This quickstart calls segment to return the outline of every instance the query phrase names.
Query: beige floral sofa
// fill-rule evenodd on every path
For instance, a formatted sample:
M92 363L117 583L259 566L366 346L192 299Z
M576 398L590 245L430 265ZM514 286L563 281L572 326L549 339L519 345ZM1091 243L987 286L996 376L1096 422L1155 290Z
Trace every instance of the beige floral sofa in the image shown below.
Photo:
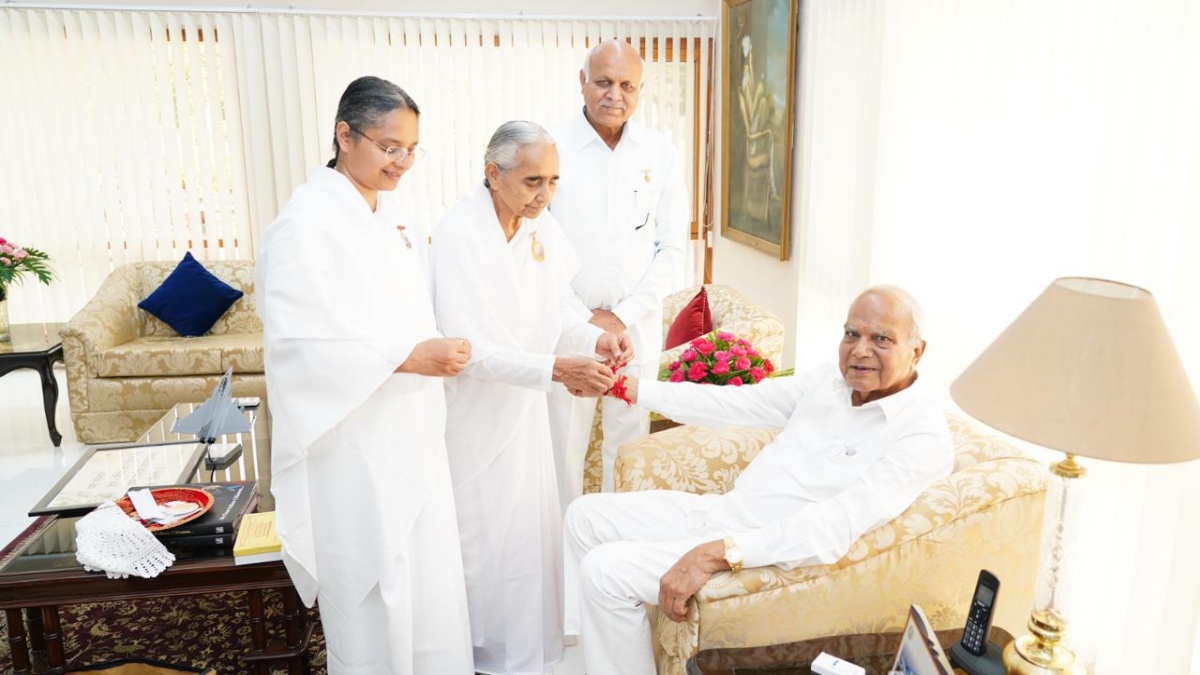
M714 329L710 335L718 331L727 331L747 340L777 367L781 367L784 338L784 325L775 315L728 286L709 284L705 286ZM585 459L584 493L600 491L602 477L601 450L603 436L598 405ZM664 338L678 314L699 291L700 286L696 285L677 292L664 299L662 334ZM680 345L662 352L660 359L660 371L678 358L686 346Z
M980 568L990 569L1002 580L994 623L1019 635L1032 608L1045 489L1045 469L1007 442L979 433L960 416L948 414L956 452L955 472L926 490L908 510L890 522L864 535L837 564L784 570L773 566L716 574L690 603L687 622L675 623L648 606L659 674L683 675L687 660L701 649L773 645L818 637L902 631L910 603L920 605L938 630L962 626ZM616 461L615 486L618 491L670 489L702 493L727 491L740 471L776 435L775 431L751 429L711 430L684 425L622 445Z
M217 322L206 336L184 337L137 306L175 269L177 262L145 262L122 265L110 274L90 301L61 330L72 421L79 439L86 444L135 440L177 403L204 400L228 367L233 367L235 396L265 396L261 322L255 312L253 292L254 265L253 261L204 261L204 266L217 277L246 293Z

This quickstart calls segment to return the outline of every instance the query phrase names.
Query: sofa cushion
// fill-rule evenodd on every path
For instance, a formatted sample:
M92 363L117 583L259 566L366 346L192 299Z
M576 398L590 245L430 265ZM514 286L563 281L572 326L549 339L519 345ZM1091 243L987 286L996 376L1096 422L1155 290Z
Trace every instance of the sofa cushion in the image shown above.
M201 336L208 332L218 320L244 293L221 280L206 269L189 252L157 289L137 306L154 315L182 336Z
M209 335L193 338L169 337L144 337L97 352L92 355L94 369L98 377L162 377L196 375L219 375L232 366L235 373L263 372L262 333L230 333L223 335Z
M669 328L665 338L665 349L671 349L711 332L713 328L713 323L708 301L706 289L702 286L697 294L685 305Z

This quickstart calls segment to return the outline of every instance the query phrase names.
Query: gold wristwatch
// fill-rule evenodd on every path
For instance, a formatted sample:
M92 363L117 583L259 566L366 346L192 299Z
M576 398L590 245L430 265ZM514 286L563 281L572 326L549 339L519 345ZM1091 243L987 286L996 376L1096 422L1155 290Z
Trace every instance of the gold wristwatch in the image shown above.
M740 572L743 568L743 555L741 550L732 537L725 537L724 540L725 551L724 555L725 561L729 564L731 571L735 573Z

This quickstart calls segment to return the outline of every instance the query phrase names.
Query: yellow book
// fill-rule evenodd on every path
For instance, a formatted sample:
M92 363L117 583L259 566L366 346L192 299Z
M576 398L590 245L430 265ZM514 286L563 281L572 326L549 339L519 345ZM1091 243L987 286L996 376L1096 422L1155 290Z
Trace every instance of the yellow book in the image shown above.
M248 513L242 517L237 533L233 551L236 565L240 565L281 560L281 543L276 531L274 512L262 512L260 513Z

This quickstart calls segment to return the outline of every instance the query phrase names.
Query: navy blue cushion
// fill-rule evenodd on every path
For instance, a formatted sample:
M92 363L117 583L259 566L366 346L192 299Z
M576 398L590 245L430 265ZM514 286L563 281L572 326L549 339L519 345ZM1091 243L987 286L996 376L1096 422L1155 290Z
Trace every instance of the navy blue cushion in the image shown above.
M151 295L139 303L138 307L150 313L184 336L199 336L208 332L217 321L245 293L228 285L206 269L188 252L175 269Z

